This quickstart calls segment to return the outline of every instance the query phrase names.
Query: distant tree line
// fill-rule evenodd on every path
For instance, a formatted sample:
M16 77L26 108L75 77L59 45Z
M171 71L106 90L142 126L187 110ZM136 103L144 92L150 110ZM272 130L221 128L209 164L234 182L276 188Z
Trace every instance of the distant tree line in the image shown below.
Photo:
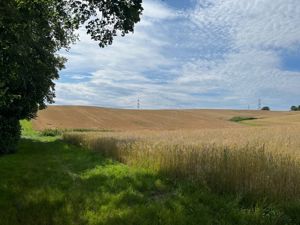
M270 107L266 106L265 106L261 108L261 110L268 111L270 111Z
M300 104L297 108L297 106L291 106L291 111L300 111Z
M291 106L290 110L293 111L300 111L300 105L298 106ZM268 111L272 110L269 108L271 107L265 106L261 108L261 110Z

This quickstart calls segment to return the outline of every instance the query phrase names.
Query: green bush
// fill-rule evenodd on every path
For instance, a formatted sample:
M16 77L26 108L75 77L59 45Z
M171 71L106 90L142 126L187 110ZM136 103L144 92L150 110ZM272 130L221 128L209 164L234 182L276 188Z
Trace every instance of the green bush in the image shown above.
M247 120L254 120L258 118L252 117L248 117L234 116L236 117L232 117L230 120L230 121L235 122L239 122Z
M61 130L57 129L46 129L41 132L41 136L44 136L53 137L62 135L63 132Z
M0 154L3 154L12 153L16 151L18 142L20 138L21 131L21 127L19 122L20 121L14 118L9 118L1 117L0 115Z

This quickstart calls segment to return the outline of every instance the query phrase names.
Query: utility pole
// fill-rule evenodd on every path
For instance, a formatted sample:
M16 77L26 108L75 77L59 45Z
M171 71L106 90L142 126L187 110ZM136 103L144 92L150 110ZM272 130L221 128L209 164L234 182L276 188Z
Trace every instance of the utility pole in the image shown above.
M258 110L261 110L262 106L261 101L261 99L258 99Z
M139 111L140 107L140 99L138 97L137 104L137 108Z

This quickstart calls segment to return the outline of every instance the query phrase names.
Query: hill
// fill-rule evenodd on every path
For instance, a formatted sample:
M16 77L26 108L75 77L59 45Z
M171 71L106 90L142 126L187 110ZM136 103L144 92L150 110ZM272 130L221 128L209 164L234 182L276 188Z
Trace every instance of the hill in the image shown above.
M296 112L276 112L248 110L211 110L207 109L179 110L137 110L117 109L83 106L50 106L45 110L38 112L38 117L33 122L33 127L38 130L42 130L48 128L73 129L96 129L119 130L164 130L187 129L227 128L234 127L240 127L244 125L228 121L233 117L238 116L259 118L257 120L251 121L251 125L261 125L284 124L286 120L290 123L296 123L300 122L300 114Z

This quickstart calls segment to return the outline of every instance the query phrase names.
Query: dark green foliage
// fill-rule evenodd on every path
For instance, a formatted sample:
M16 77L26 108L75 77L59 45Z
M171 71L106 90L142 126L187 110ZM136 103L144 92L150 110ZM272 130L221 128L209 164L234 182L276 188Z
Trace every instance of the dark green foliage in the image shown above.
M235 122L239 122L247 120L254 120L258 118L252 117L246 117L234 116L236 117L232 117L230 120L230 121Z
M267 106L265 106L261 108L261 110L268 111L270 111L270 108Z
M11 117L17 120L34 118L38 109L44 109L47 103L53 103L55 95L54 89L55 87L54 80L58 79L60 70L64 67L65 60L56 53L62 48L69 48L71 43L75 42L78 39L74 32L86 23L87 34L90 34L92 39L98 41L101 48L112 43L114 37L119 33L122 35L133 31L135 23L139 21L142 10L141 0L89 0L85 1L69 0L5 0L0 2L0 117L6 118ZM0 140L6 137L0 136ZM11 133L16 136L17 132ZM3 131L6 127L1 127Z
M297 106L291 106L291 111L300 111L300 104L297 108Z
M53 137L62 135L63 132L61 130L57 129L46 129L44 130L40 133L42 137L43 136Z
M288 216L291 220L292 221L294 221L298 223L299 225L300 223L300 205L299 201L295 200L297 201L292 201L287 203L282 206L282 207L284 210L284 214Z
M19 121L14 118L5 118L0 116L0 154L8 153L12 153L16 151L16 149L19 139L21 130L20 126Z
M298 107L294 106L291 106L291 109L289 110L294 111L298 111Z

